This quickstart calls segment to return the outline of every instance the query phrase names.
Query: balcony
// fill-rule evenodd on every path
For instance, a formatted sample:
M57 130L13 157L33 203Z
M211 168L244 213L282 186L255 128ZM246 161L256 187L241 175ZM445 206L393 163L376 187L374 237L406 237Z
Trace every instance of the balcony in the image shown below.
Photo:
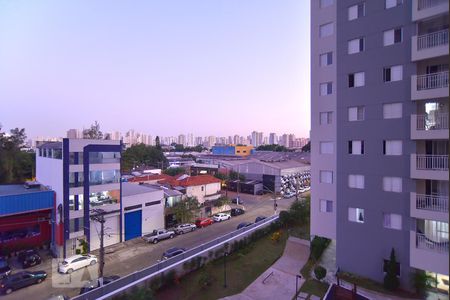
M411 100L428 99L449 97L449 91L448 87L449 85L449 72L447 71L435 73L420 75L415 75L411 76Z
M431 238L424 235L424 234L413 231L410 231L410 262L411 266L419 269L426 270L442 274L448 274L449 254L449 244L448 240L436 242Z
M426 219L439 221L448 223L449 219L448 212L448 196L439 195L439 196L434 195L430 195L411 193L410 196L410 211L411 217L422 219Z
M419 36L412 36L412 45L411 49L412 61L416 61L426 59L443 56L449 54L448 43L449 45L449 29L439 31Z
M449 11L449 4L448 0L413 0L412 7L412 21L422 20L433 16L441 14Z
M411 154L411 178L418 179L443 180L448 180L448 155L431 155L415 154Z
M433 113L435 114L413 115L411 117L411 140L422 140L449 139L448 114L446 113Z

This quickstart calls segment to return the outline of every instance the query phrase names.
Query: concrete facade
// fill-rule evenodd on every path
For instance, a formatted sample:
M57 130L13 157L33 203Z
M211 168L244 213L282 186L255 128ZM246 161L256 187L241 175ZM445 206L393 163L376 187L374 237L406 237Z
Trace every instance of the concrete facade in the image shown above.
M336 266L343 270L382 282L384 275L383 264L394 247L400 267L400 283L408 287L411 272L418 268L448 278L448 218L443 220L441 216L448 213L448 180L448 3L444 6L442 1L311 1L311 73L311 150L312 171L311 234L336 239ZM333 63L325 67L320 65L319 54L333 50ZM332 95L320 95L321 83L332 82ZM325 213L321 211L323 198L333 202L333 211ZM320 112L332 111L331 124L323 125ZM331 183L328 173L323 177L327 183L320 182L323 171L331 171ZM329 26L321 29L321 25L332 23L332 33ZM320 7L320 3L332 3L325 7ZM320 37L321 31L326 37Z

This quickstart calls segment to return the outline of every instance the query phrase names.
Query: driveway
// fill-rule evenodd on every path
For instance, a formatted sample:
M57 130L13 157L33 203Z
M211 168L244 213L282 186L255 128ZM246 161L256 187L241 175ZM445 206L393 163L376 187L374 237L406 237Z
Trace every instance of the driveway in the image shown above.
M178 236L173 239L162 241L155 245L146 243L140 238L132 240L106 248L105 264L104 271L105 276L114 275L124 276L133 272L155 264L157 260L161 258L163 252L170 247L177 247L192 248L207 242L236 229L238 224L245 221L249 222L253 222L257 216L269 216L274 214L273 206L273 202L270 195L256 196L244 194L240 194L240 198L244 200L245 214L234 217L230 220L214 224L191 233ZM82 277L83 280L95 279L93 275L99 266L96 265L87 269L75 271L71 276L68 275L52 274L52 270L56 270L56 267L52 267L52 263L51 259L46 259L42 264L29 269L34 271L39 270L44 270L50 275L43 283L18 290L7 296L0 297L2 300L47 299L53 295L62 294L72 297L78 295L80 288L60 287L56 288L52 285L52 281L56 283L60 286L70 286L76 276ZM278 200L278 211L288 208L295 198ZM228 195L231 198L234 194L229 192ZM98 255L98 250L92 253ZM232 207L237 206L233 204Z

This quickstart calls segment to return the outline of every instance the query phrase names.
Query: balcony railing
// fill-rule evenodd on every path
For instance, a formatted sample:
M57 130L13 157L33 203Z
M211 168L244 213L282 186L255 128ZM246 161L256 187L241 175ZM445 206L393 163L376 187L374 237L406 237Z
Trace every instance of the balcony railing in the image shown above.
M448 155L417 155L416 158L416 169L419 170L429 170L448 171Z
M417 42L417 49L419 50L431 48L441 46L448 45L449 41L449 30L447 29L445 30L439 31L419 36L418 35Z
M417 119L417 125L416 129L419 130L444 130L449 129L448 122L448 114L446 113L436 113L432 115L417 115L416 121Z
M430 74L420 75L417 76L417 90L426 90L431 89L444 88L448 87L448 84L449 72L447 71L443 72L435 73Z
M443 212L448 212L448 197L444 196L437 196L431 195L417 194L416 197L416 208L418 209L434 211Z
M448 240L440 241L435 241L432 239L421 233L416 233L417 241L417 245L416 243L417 248L435 251L436 252L444 253L448 253L449 251L449 242Z
M419 0L418 3L418 10L421 10L429 8L436 6L437 6L443 3L448 2L448 0Z

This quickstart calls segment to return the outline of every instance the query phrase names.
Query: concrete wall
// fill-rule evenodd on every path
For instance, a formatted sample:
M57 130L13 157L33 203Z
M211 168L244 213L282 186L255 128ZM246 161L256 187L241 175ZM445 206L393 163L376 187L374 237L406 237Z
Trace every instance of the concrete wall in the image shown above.
M410 191L415 189L415 182L409 178L410 153L415 153L415 143L409 140L410 132L410 115L415 112L415 106L410 97L410 76L416 72L415 64L411 64L411 37L415 26L411 22L411 1L403 1L402 5L386 10L383 1L365 1L365 16L348 22L347 7L359 2L352 0L337 1L337 21L338 25L337 42L338 79L337 84L338 97L337 118L337 197L338 201L337 216L337 265L341 270L348 271L379 281L383 280L383 259L388 259L392 248L396 249L396 256L401 265L401 282L405 285L409 284L409 267ZM403 102L403 117L398 119L383 120L383 103ZM383 48L383 31L403 26L403 42ZM383 83L383 67L403 64L403 80L394 82ZM383 156L383 140L403 140L403 156ZM382 191L382 176L402 177L402 193ZM402 215L402 230L387 229L383 227L383 213L393 213ZM365 117L362 122L348 122L348 106L365 105ZM347 42L352 39L365 36L365 51L355 54L347 55ZM348 74L365 71L365 86L356 88L348 88ZM348 174L363 174L365 178L365 189L352 189L348 187ZM348 221L348 207L365 209L365 223L360 223ZM349 140L364 140L364 155L348 155L348 144Z
M62 159L55 159L43 157L36 155L36 180L42 184L51 188L55 192L56 196L56 208L60 203L62 206L63 200L63 163ZM57 225L59 221L62 217L57 209L56 214Z
M210 184L198 186L191 186L187 187L186 191L186 195L189 196L195 196L199 202L200 203L204 203L205 201L205 196L219 193L221 189L221 184L219 183L212 183ZM203 187L203 192L202 190Z
M337 204L336 191L336 185L335 180L332 184L320 183L319 176L321 170L328 170L333 172L333 177L336 178L336 137L337 131L336 116L337 112L336 93L340 91L336 88L337 73L336 32L336 3L324 8L319 7L321 1L311 0L311 166L311 234L326 237L332 239L336 239L336 208ZM319 26L330 22L334 22L334 34L328 37L320 38L319 33ZM319 96L320 83L333 82L333 91L331 95ZM319 150L321 141L328 141L333 143L334 152L331 154L320 154ZM328 52L332 52L333 64L321 67L319 63L319 55ZM320 200L328 200L333 202L333 212L319 212ZM320 112L332 112L331 124L320 124Z

